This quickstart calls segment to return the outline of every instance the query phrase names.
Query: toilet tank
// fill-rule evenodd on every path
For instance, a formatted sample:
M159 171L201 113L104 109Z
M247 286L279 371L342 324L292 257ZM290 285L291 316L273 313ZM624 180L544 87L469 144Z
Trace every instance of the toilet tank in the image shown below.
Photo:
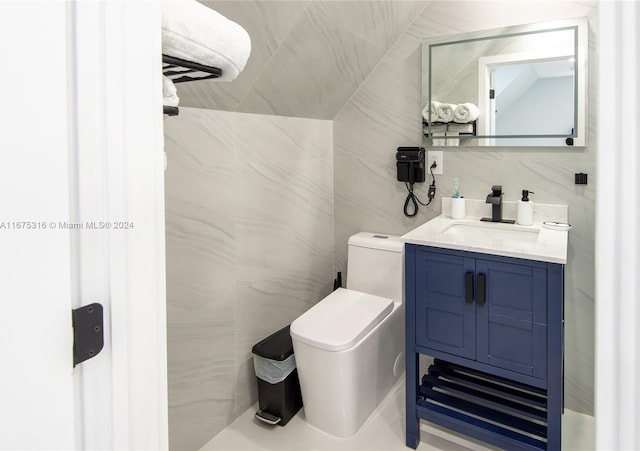
M348 244L347 277L347 288L391 299L398 302L403 302L404 296L404 243L399 236L362 232L350 237Z

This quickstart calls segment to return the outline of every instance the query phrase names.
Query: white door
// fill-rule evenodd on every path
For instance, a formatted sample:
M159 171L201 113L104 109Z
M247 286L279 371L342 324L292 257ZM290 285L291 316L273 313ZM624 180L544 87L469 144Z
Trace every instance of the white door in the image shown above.
M164 227L159 12L156 2L119 2L13 1L0 3L0 38L3 60L0 76L0 152L3 157L0 167L0 349L2 364L0 383L0 449L167 449L166 342L164 276ZM105 347L101 354L73 369L71 308L98 301L105 306ZM87 220L110 224L108 229L86 229ZM114 230L116 221L132 223L135 228Z
M0 134L0 147L3 157L0 169L0 268L1 273L0 352L2 367L0 381L0 448L56 448L71 449L75 447L74 417L74 388L72 376L71 277L70 232L58 229L58 221L66 220L69 210L68 123L67 111L68 93L66 64L58 64L67 61L66 8L62 3L9 2L0 4L0 38L4 63L0 76L2 91L2 130Z

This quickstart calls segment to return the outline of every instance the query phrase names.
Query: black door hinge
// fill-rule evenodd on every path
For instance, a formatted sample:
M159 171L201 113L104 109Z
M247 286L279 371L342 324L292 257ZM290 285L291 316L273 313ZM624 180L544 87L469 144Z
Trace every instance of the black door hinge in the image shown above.
M490 89L489 92L489 99L494 99L495 97L495 91L494 89Z
M73 355L73 364L74 368L78 364L95 356L101 351L104 345L103 322L103 306L97 302L89 305L72 310L72 321L74 334Z

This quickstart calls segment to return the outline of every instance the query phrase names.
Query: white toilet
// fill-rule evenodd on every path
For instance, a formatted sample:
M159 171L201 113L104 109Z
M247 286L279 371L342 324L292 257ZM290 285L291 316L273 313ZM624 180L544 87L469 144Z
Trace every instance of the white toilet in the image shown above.
M369 233L359 233L349 238L348 255L347 289L339 288L295 320L290 328L306 419L311 425L334 436L349 437L358 431L404 370L404 285L403 280L404 244L399 237Z

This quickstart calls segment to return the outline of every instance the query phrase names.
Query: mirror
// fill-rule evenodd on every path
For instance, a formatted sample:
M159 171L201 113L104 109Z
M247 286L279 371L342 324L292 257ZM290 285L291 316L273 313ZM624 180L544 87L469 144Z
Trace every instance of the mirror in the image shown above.
M587 19L570 19L561 21L510 27L423 40L423 108L422 115L424 144L428 146L550 146L562 147L586 145L586 113Z

